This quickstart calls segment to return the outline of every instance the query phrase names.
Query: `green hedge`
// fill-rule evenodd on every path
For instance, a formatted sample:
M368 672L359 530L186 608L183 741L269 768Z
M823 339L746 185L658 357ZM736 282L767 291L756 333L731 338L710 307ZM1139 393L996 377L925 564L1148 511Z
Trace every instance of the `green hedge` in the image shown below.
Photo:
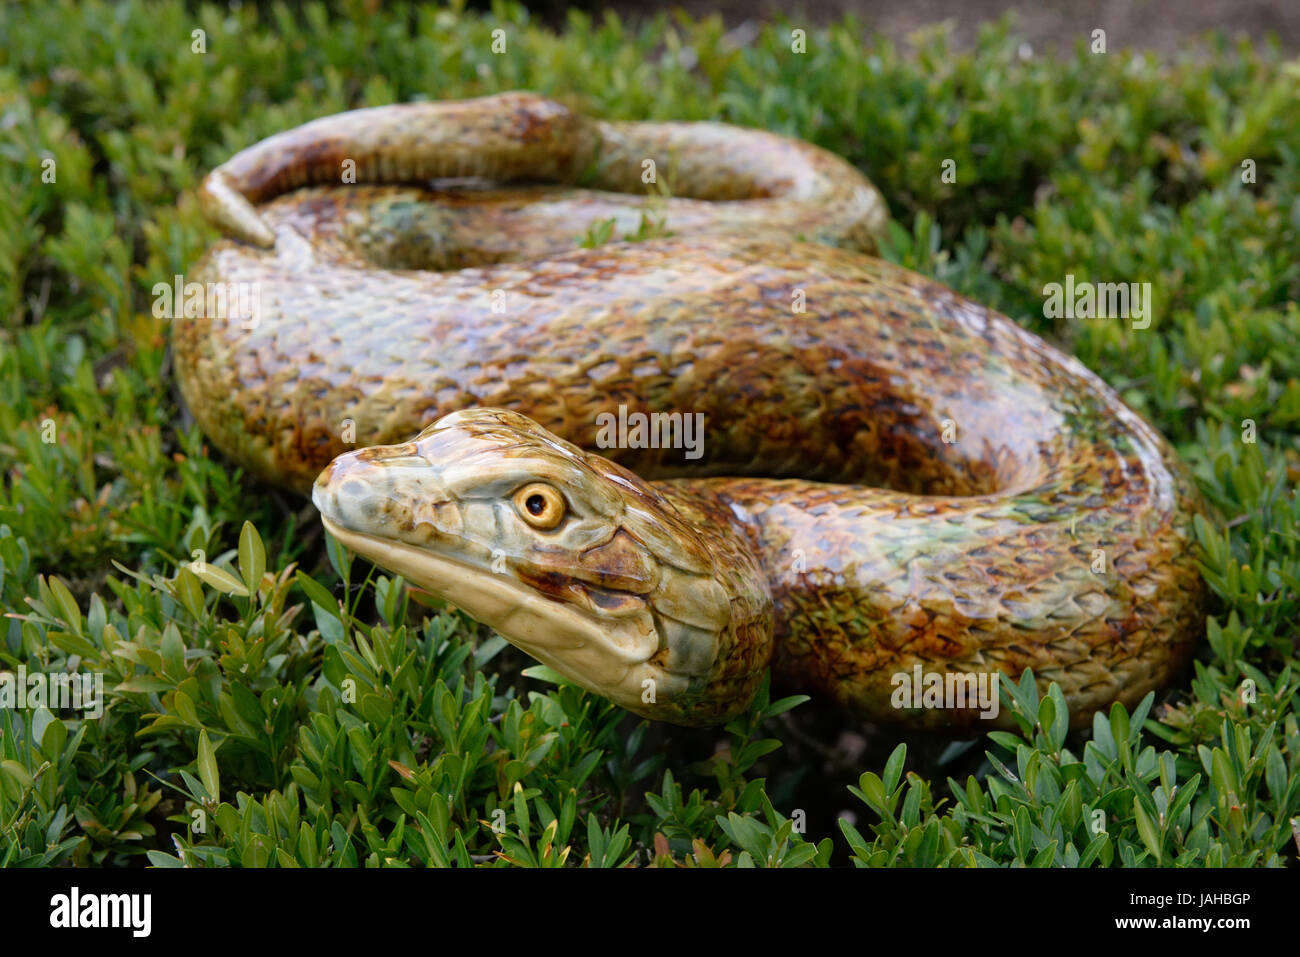
M1059 57L1023 57L1006 24L984 30L974 51L957 55L937 31L908 56L850 23L808 33L806 53L791 52L792 23L775 23L737 47L719 22L661 17L639 28L573 13L561 34L535 27L515 5L479 15L424 6L248 7L63 2L0 9L0 492L0 656L6 669L101 671L108 699L101 718L56 717L46 707L0 710L0 860L7 864L303 865L795 865L799 864L1278 865L1294 859L1300 788L1295 652L1300 595L1300 368L1297 252L1300 227L1300 63L1223 41L1176 61L1089 49L1086 36ZM1002 310L1081 357L1176 443L1226 522L1200 527L1203 566L1218 603L1193 674L1154 704L1098 717L1089 733L1069 735L1059 694L1039 701L1028 683L1005 691L1022 729L961 745L870 729L859 756L834 745L840 722L811 703L764 700L722 732L687 732L641 722L551 677L463 617L414 604L406 589L326 546L311 506L265 493L212 456L174 403L165 321L151 316L150 288L188 267L212 239L192 196L202 173L252 141L319 115L368 104L474 95L512 88L538 89L608 118L716 118L806 137L850 158L882 188L895 218L886 255ZM1156 293L1153 325L1043 319L1042 287L1064 277L1151 281ZM202 578L180 567L198 549L211 562ZM506 30L507 52L490 51L495 28Z

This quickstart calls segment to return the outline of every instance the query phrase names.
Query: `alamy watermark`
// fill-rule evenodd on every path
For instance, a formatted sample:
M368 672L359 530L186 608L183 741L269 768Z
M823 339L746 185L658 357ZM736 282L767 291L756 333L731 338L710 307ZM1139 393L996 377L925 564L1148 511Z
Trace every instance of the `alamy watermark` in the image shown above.
M59 929L96 928L103 929L129 929L135 938L148 937L151 932L151 895L147 893L81 893L79 886L72 886L67 894L55 894L50 900L51 911L49 921L51 927Z
M891 695L891 705L897 709L957 709L978 708L982 719L996 719L1000 709L999 687L1000 672L924 672L921 664L916 664L911 672L901 671L893 674L891 680L894 690Z
M627 406L620 404L617 417L611 412L603 412L596 416L597 433L596 444L598 448L645 449L685 449L685 459L696 460L703 455L705 413L656 412L650 413L636 412L628 413Z
M61 709L82 710L91 718L99 718L103 712L103 673L28 672L25 665L20 664L15 672L0 672L0 709L19 709L45 707L51 710Z
M185 282L183 275L175 274L172 283L156 282L151 291L154 297L152 312L155 318L199 318L242 320L242 328L250 331L256 328L260 320L261 300L261 284L257 282L200 283L195 281Z
M1147 329L1151 323L1152 299L1151 283L1094 283L1087 281L1076 282L1073 274L1066 274L1065 283L1048 283L1043 288L1045 317L1074 319L1109 318L1131 319L1133 329Z

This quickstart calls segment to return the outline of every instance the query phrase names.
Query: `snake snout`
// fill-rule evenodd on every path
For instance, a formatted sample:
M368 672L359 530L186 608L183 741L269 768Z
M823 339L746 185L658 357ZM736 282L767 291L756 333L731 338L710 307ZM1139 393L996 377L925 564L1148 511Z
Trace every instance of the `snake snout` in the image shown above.
M313 486L312 501L323 516L349 529L369 532L384 524L384 501L373 483L338 470L335 462L322 473Z
M312 494L313 503L323 516L349 529L375 534L392 525L401 502L409 496L412 466L418 465L427 469L429 462L398 446L390 455L379 454L379 449L362 449L339 456L326 467L314 483Z

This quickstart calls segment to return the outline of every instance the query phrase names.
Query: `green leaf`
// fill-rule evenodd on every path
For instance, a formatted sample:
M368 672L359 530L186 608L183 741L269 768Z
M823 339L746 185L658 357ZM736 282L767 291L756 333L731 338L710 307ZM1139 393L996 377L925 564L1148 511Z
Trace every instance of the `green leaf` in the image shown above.
M44 705L33 710L31 724L31 736L34 741L41 742L45 732L52 722L56 721L54 716Z
M58 604L63 621L69 625L74 633L80 635L82 622L81 613L77 603L66 585L56 576L49 576L48 585Z
M24 792L30 789L33 783L30 775L22 765L16 761L11 759L0 761L0 785L3 789L4 794L17 804L23 799Z
M65 652L78 655L85 659L92 661L98 658L101 651L89 641L77 633L51 630L48 634L50 642Z
M159 649L164 665L164 675L171 680L179 683L184 681L188 675L185 663L185 648L179 631L174 622L169 622L162 633Z
M35 716L33 722L33 733L41 745L41 750L47 759L53 762L57 762L63 750L67 737L67 728L63 721L52 714L45 707L37 710L37 715L44 713L49 719L43 728L38 730Z
M567 678L558 672L546 665L537 664L526 667L519 673L528 678L558 685L570 684Z
M165 692L171 690L176 686L176 682L144 675L138 675L126 681L117 684L114 690L120 693L141 693L145 694Z
M203 618L204 604L204 598L201 584L188 565L182 565L179 570L173 583L173 588L177 597L193 618L198 619Z
M1155 858L1158 867L1162 862L1163 849L1159 831L1155 824L1143 808L1142 802L1135 796L1133 802L1133 809L1139 835L1149 851Z
M215 800L219 797L219 772L215 755L216 749L212 744L206 729L200 731L198 747L198 768L201 780L205 789L210 797Z
M900 743L895 747L887 761L883 771L883 784L885 791L892 794L897 787L902 776L902 772L905 762L907 750L906 743Z
M770 703L763 711L762 716L764 720L777 716L790 710L807 701L811 700L811 696L799 694L786 697Z
M1119 748L1119 753L1124 754L1124 744L1128 740L1130 727L1129 716L1123 705L1119 702L1114 702L1109 712L1110 720L1110 726L1113 739Z
M1093 836L1080 858L1078 866L1082 868L1087 868L1099 857L1110 839L1108 832L1102 832Z
M1063 692L1057 683L1053 682L1049 688L1048 699L1053 705L1051 719L1048 723L1050 727L1043 729L1047 732L1049 741L1053 750L1058 750L1063 746L1069 730L1069 708ZM1040 711L1040 722L1044 717Z
M247 597L249 593L248 588L227 571L209 563L192 563L188 566L194 574L211 587L223 593L239 597Z
M190 726L201 726L193 700L183 691L177 690L173 696L173 707L180 719Z
M892 818L883 783L877 775L872 772L865 772L859 777L858 789L851 788L865 803L883 817Z
M1014 848L1017 859L1023 862L1028 862L1033 851L1032 834L1032 824L1027 808L1023 805L1017 809L1014 818Z
M302 571L298 571L295 576L295 581L313 603L323 611L334 618L341 621L342 619L339 603L327 589Z
M257 594L266 566L265 550L260 536L250 521L245 521L242 527L238 547L238 564L247 595Z

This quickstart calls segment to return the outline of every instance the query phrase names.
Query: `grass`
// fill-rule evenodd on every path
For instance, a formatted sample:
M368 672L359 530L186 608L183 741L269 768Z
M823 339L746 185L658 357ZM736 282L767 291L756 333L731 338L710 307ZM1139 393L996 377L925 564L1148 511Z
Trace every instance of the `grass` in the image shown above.
M1171 61L1127 52L1091 53L1084 37L1058 58L1022 58L1007 24L985 29L973 51L957 55L937 30L906 55L851 22L808 34L807 53L793 54L786 22L737 47L718 21L662 17L638 28L573 12L561 33L538 28L512 4L481 15L424 6L220 6L94 2L0 7L0 462L0 657L6 670L101 672L107 701L101 718L41 706L0 709L0 862L9 865L783 865L1282 865L1294 862L1300 807L1300 731L1294 709L1300 580L1300 309L1300 115L1300 65L1273 51L1212 39L1209 52ZM152 286L185 271L212 239L192 196L201 175L242 146L315 116L364 105L485 93L532 88L609 118L721 119L806 137L850 158L880 186L895 216L886 255L1005 312L1080 357L1175 442L1225 521L1200 525L1201 563L1217 602L1193 671L1156 701L1098 716L1089 732L1070 734L1059 693L1039 699L1027 681L1004 691L1021 729L961 743L855 728L812 703L761 698L747 716L716 732L687 732L641 722L551 676L466 619L432 607L326 542L310 505L268 493L212 455L175 405L166 322L152 313ZM1110 320L1046 320L1042 288L1065 278L1152 282L1155 312L1147 330ZM506 30L506 52L491 52L496 28Z

